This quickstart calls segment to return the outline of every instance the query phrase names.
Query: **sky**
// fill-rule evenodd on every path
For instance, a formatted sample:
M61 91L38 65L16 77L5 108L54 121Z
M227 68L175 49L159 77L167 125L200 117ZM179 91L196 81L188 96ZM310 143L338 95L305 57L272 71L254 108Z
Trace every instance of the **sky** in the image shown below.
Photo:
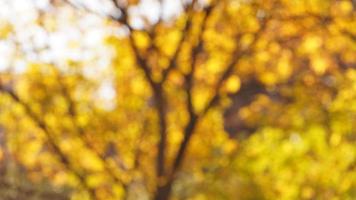
M50 5L49 0L0 0L0 24L6 24L10 23L15 33L5 40L0 40L0 71L11 70L18 72L25 70L25 66L26 61L44 62L55 63L63 66L65 60L86 60L91 63L95 60L101 63L93 63L97 66L107 65L108 60L97 58L102 58L107 57L108 51L102 44L103 39L108 33L121 34L117 27L108 27L103 17L108 13L112 14L119 13L113 7L109 0L71 0L74 5L83 6L83 5L97 14L91 14L85 11L67 6L56 9ZM129 11L132 16L132 25L137 28L143 27L143 19L139 16L144 16L153 22L158 20L160 6L156 0L143 0L140 5L132 7ZM179 0L166 0L163 6L163 15L166 20L179 14L181 7ZM39 10L47 16L45 22L47 29L38 24L40 15ZM50 26L55 26L54 31Z
M118 13L114 8L110 0L71 0L72 3L78 7L84 6L93 12L91 13L84 9L75 9L67 4L64 6L56 7L52 7L49 0L0 0L0 31L10 25L12 32L7 38L0 38L0 73L6 72L20 74L26 70L28 63L47 63L54 64L60 69L64 69L68 68L68 61L80 61L85 65L84 74L88 78L104 80L98 88L97 98L107 101L108 108L113 106L109 104L115 97L115 92L108 69L113 56L110 47L104 44L104 39L108 34L117 35L123 34L122 29L116 26L109 26L104 16L108 14L114 15ZM178 15L182 8L180 0L164 0L162 7L163 11L160 13L160 5L157 0L144 0L136 6L131 7L129 11L131 17L131 22L132 26L139 29L143 24L142 16L153 22L157 21L160 14L163 15L163 19L167 20Z

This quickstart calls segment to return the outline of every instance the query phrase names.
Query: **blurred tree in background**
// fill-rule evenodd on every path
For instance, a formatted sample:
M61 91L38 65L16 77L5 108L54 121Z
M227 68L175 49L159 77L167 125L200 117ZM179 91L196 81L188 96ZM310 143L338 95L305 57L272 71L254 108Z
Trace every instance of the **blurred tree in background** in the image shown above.
M165 0L120 0L80 1L61 0L43 1L18 1L2 0L0 27L0 49L2 53L0 65L0 142L1 180L0 199L96 199L100 200L121 199L153 199L157 200L176 199L355 199L356 195L356 8L355 1L343 0Z

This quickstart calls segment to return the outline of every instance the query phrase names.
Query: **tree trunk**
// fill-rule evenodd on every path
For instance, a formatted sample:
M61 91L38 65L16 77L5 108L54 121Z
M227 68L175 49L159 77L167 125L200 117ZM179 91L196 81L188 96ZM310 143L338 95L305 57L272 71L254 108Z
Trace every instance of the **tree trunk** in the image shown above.
M154 197L154 200L169 200L171 195L172 185L173 181L168 181L165 185L161 186L158 186L156 193Z

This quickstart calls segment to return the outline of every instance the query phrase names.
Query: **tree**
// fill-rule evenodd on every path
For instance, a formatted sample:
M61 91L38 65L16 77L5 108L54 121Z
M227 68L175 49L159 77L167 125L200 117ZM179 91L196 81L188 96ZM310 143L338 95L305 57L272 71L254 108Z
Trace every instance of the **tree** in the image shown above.
M335 160L342 152L354 152L355 108L355 88L346 86L355 84L355 26L355 8L352 1L294 1L272 0L237 1L231 0L209 1L182 1L179 16L165 16L165 7L175 1L157 1L157 18L149 17L136 9L145 1L103 1L112 9L105 14L85 4L69 1L52 1L52 9L68 6L105 18L109 27L115 27L121 34L108 34L105 41L113 50L113 57L105 76L89 77L87 72L99 68L81 60L65 60L61 63L30 62L23 73L2 73L0 85L2 94L0 101L2 124L9 135L14 154L33 176L49 177L56 183L67 184L80 189L77 198L102 199L154 199L213 198L230 199L234 197L249 198L283 199L316 198L329 199L342 194L346 199L354 197L355 175L355 152L335 162L339 173L351 174L348 180L335 179L336 183L346 182L345 188L340 190L333 186L325 186L316 178L306 182L308 173L298 168L297 162L307 162L309 154L321 163L325 162L323 155ZM256 192L235 192L225 183L222 177L236 174L238 169L252 177L248 184L257 185L262 197ZM282 188L281 184L291 176L291 165L298 169L301 176L291 188ZM54 17L44 11L40 11L39 25L51 35L48 24ZM103 96L113 96L108 100L97 96L105 84L113 87ZM14 31L9 28L0 31L5 39ZM264 183L254 178L262 174L268 173ZM306 138L307 147L300 147L300 137ZM276 185L268 186L275 176L280 182ZM271 156L274 147L279 150ZM301 137L300 132L309 133ZM291 152L295 147L298 153ZM290 137L292 142L284 140Z

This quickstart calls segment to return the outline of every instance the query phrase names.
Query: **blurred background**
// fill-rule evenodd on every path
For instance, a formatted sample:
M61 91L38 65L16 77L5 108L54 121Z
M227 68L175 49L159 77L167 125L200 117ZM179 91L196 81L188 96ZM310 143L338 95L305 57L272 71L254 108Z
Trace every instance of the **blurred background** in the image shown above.
M288 199L352 200L356 198L356 1L350 0L87 0L0 0L0 200L46 199L101 200L121 199L190 200L250 200Z

